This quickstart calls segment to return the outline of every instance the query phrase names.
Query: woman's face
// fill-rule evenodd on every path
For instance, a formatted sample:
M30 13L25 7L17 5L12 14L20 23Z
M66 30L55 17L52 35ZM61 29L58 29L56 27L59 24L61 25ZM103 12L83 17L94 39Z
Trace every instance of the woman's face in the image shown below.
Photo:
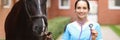
M78 18L82 19L87 17L88 12L89 12L87 4L85 1L79 1L76 6L76 7L75 11L78 17Z

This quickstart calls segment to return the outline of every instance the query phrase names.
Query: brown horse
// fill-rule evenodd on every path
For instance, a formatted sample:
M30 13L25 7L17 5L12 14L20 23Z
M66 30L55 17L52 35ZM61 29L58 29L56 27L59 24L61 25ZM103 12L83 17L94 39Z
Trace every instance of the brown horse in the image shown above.
M46 31L47 27L47 22L46 13L47 15L46 10L46 1L48 0L21 0L15 4L8 15L5 22L5 26L6 40L45 40L47 33L46 34L47 29Z

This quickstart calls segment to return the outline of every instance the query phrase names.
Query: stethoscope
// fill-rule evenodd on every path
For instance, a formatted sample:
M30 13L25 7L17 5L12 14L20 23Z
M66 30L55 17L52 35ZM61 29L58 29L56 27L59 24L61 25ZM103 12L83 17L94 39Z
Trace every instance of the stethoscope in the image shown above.
M90 32L89 40L91 40L91 35L92 37L91 33L92 35L92 30L93 24L89 24ZM81 40L80 39L82 32L82 25L81 27L81 31L79 37L79 39L77 40Z

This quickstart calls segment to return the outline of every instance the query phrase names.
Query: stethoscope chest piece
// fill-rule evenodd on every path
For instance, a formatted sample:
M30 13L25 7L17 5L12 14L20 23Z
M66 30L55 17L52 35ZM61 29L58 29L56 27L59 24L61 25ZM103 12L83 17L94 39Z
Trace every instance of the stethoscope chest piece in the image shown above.
M92 29L93 25L94 24L89 24L90 29Z

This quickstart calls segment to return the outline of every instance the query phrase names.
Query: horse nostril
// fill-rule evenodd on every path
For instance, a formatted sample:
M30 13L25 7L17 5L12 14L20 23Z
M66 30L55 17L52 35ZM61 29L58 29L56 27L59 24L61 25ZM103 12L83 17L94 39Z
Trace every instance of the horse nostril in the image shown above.
M38 30L38 27L36 25L34 29L37 30Z
M37 34L41 34L42 30L42 27L38 26L34 26L36 27L34 29Z

